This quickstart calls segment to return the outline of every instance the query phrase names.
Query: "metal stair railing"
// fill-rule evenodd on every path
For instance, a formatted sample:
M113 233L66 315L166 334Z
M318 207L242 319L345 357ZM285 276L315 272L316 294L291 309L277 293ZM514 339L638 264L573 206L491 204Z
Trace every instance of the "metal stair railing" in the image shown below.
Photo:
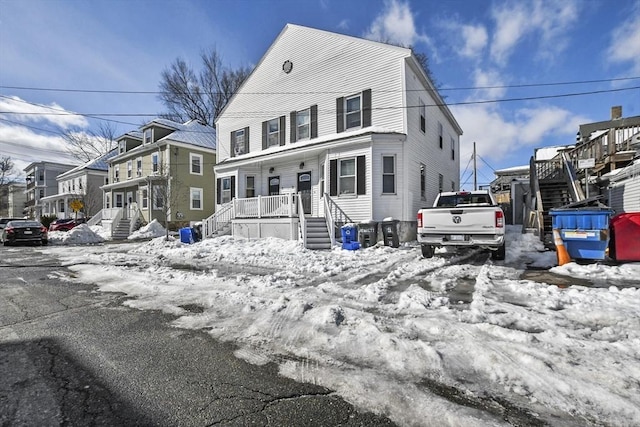
M331 245L334 246L336 242L335 243L336 230L338 230L338 223L341 223L343 225L348 223L352 223L353 221L331 198L327 193L324 193L325 216L330 237L331 241Z
M562 153L562 158L564 166L566 170L566 176L573 202L578 202L582 201L586 198L579 181L575 168L573 164L569 159L566 153ZM587 185L589 183L584 183Z
M306 228L307 224L305 215L304 210L303 201L300 192L298 192L298 208L299 226L301 231L301 235L303 243L303 247L307 248L307 230Z

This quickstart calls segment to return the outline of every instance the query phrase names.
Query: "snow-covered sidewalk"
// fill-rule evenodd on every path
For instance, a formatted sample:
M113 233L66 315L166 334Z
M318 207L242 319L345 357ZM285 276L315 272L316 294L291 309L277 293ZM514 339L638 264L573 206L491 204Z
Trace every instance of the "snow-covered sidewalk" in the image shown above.
M361 408L385 414L400 425L500 425L507 422L530 424L539 420L552 425L640 425L640 262L615 266L602 264L580 265L574 263L552 269L553 273L629 283L624 287L560 287L519 278L527 265L543 268L555 266L555 253L545 252L535 236L520 234L517 227L508 228L507 260L494 263L477 250L455 254L440 250L433 259L422 259L418 245L406 245L396 249L380 246L359 250L309 251L296 242L276 239L236 240L227 236L187 245L161 237L142 243L82 246L76 253L64 245L43 249L58 254L75 274L70 280L95 283L101 291L126 293L130 298L124 304L137 309L157 309L175 315L174 327L206 330L214 338L235 343L237 356L253 363L277 363L283 376L327 386ZM86 233L85 243L91 241L91 231L79 229L76 233Z

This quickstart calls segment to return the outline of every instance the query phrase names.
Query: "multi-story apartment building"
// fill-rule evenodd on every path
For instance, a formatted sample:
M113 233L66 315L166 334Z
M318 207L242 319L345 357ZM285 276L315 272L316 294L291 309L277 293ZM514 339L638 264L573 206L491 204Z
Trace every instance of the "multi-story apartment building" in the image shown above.
M48 196L57 194L58 190L57 176L74 168L73 165L44 161L32 163L25 168L26 178L26 209L25 214L30 218L40 220L43 214L43 205L41 200Z

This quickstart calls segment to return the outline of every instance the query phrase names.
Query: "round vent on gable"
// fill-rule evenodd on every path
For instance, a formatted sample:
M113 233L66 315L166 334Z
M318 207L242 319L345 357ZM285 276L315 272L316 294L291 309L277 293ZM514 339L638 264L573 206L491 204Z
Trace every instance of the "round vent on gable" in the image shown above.
M288 74L289 73L292 71L293 65L291 61L289 60L288 60L284 62L282 68L284 72Z

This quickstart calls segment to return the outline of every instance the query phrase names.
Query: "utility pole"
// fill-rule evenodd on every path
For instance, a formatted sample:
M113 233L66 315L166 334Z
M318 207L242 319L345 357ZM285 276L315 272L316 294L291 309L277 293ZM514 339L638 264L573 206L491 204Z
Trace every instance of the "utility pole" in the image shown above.
M474 184L474 191L478 189L477 186L477 172L476 153L476 142L474 142L473 145L473 164Z

